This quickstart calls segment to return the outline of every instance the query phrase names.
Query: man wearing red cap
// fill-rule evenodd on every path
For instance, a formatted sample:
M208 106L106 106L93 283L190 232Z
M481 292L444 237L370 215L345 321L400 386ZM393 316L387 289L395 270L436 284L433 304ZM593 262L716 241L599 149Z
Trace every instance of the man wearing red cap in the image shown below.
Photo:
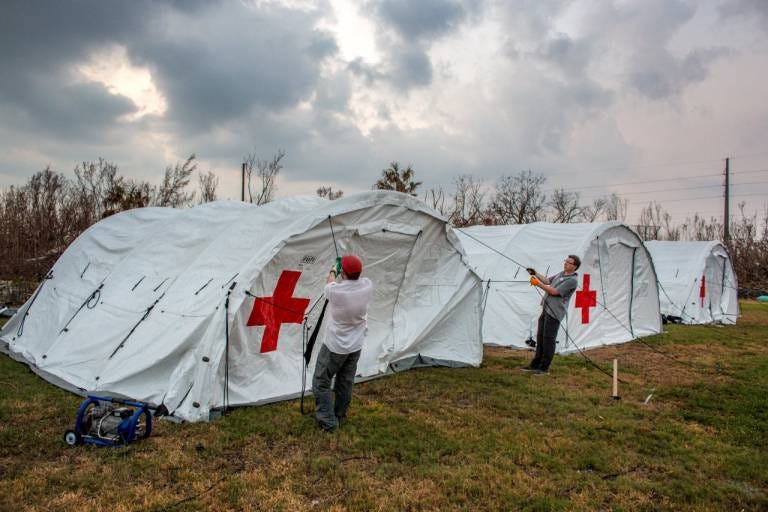
M334 431L345 418L352 396L352 391L357 366L367 329L367 309L372 296L373 285L370 279L360 277L363 269L363 262L355 255L344 255L340 261L341 282L337 282L338 265L329 272L324 292L325 297L328 301L328 313L325 341L318 354L313 379L313 390L316 406L316 418L321 428L327 431ZM335 376L335 384L332 392L331 383Z

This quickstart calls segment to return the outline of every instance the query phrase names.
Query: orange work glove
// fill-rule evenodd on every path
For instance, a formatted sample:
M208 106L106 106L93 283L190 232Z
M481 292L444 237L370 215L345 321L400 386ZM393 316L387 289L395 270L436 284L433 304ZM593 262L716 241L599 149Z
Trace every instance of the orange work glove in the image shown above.
M530 279L530 285L532 286L536 286L539 284L539 280L534 276L533 275Z

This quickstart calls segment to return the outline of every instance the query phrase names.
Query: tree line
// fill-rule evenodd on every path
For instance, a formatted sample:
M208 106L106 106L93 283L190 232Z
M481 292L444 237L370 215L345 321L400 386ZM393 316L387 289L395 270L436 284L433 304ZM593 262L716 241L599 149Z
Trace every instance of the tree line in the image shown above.
M544 189L546 176L528 170L512 175L501 176L492 187L488 187L471 175L459 175L453 179L453 189L447 192L441 187L428 189L422 198L455 226L519 224L541 221L560 223L610 221L626 222L628 201L614 193L594 199L588 204L582 203L579 193L556 187L548 196ZM761 215L745 213L745 202L738 204L739 213L729 224L730 237L725 241L724 223L716 217L705 218L697 213L679 223L674 222L671 215L658 202L652 201L640 212L639 223L632 226L643 240L699 241L720 240L727 246L739 283L741 296L753 296L765 293L768 288L768 206ZM414 171L409 165L405 173L394 161L373 187L404 191L416 195L421 182L414 182Z
M218 178L211 172L198 172L195 155L184 160L167 167L159 185L126 177L120 173L117 165L104 159L78 164L71 179L48 168L33 175L26 184L0 191L0 262L0 279L40 280L64 250L80 233L99 220L115 213L134 208L152 206L184 208L217 199ZM456 226L516 224L544 221L568 223L575 222L626 221L628 201L613 193L583 203L579 193L556 187L547 194L545 175L528 170L499 177L491 187L469 174L455 176L449 190L438 187L421 192L422 185L411 165L403 166L395 161L382 171L372 188L397 191L418 196ZM743 288L768 289L768 209L762 217L745 215L742 203L740 217L730 224L731 239L727 242L740 284ZM723 222L713 217L708 219L697 214L677 224L659 203L651 202L641 213L636 230L644 240L723 240ZM254 153L244 157L244 193L246 201L259 205L272 201L277 191L277 180L282 169L285 152L280 150L270 159L261 159ZM322 185L316 192L318 196L333 200L343 197L345 191Z

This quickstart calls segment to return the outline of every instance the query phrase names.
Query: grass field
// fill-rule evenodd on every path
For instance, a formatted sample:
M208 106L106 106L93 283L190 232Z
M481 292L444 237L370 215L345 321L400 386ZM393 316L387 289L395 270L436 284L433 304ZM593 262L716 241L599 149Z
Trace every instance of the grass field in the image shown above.
M665 326L667 333L645 340L655 351L639 342L587 352L606 369L614 357L619 360L621 401L611 400L611 379L586 364L579 354L556 358L550 376L537 378L517 371L531 355L502 349L488 349L479 369L427 369L412 371L357 385L349 422L335 435L316 430L311 417L299 414L298 401L241 409L207 425L159 423L151 439L121 449L64 446L61 434L70 427L81 399L42 381L24 366L0 354L0 510L67 510L78 511L177 510L768 510L768 306L745 301L738 326Z

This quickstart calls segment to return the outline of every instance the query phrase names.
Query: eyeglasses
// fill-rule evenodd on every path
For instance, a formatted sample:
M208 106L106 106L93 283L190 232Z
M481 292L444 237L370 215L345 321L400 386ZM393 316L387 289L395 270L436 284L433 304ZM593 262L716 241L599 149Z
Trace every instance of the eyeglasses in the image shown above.
M565 259L567 260L564 260L564 263L574 266L576 265L575 262L573 262L569 260Z

